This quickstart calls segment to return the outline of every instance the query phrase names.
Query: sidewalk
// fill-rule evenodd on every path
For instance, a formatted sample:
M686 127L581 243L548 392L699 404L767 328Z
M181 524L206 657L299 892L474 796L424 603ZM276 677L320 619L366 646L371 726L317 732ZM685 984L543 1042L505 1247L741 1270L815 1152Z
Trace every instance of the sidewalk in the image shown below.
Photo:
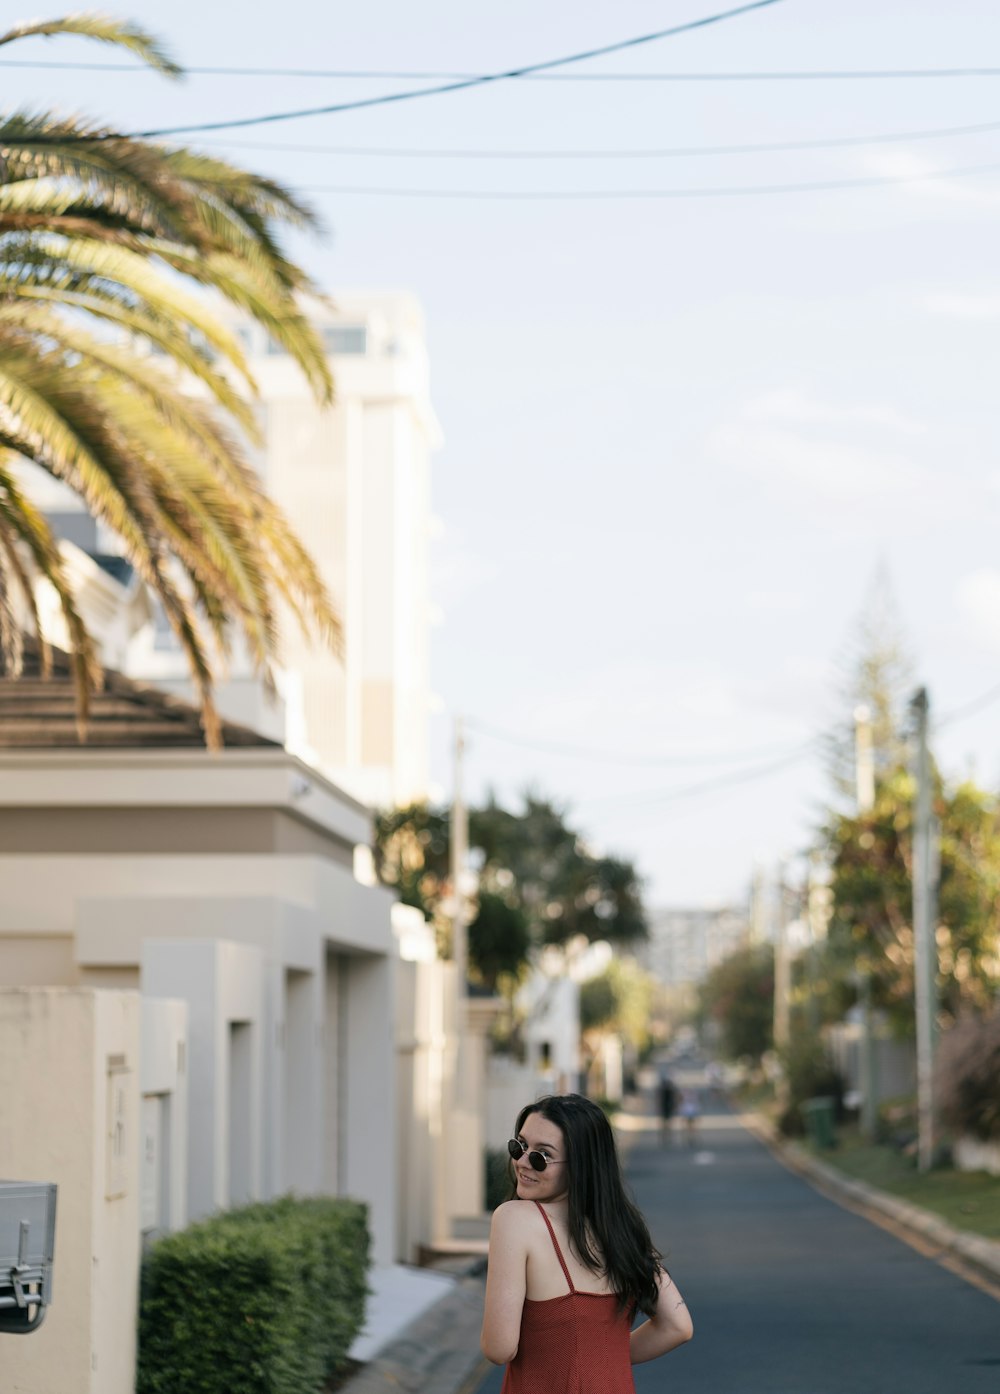
M337 1394L458 1394L475 1388L488 1367L479 1350L485 1280L485 1259L478 1257L453 1262L432 1275L444 1290L443 1294L373 1353L369 1363L343 1385Z
M995 1288L1000 1281L1000 1244L983 1237L958 1230L930 1211L891 1195L867 1183L853 1178L815 1157L798 1144L781 1137L773 1123L761 1113L739 1114L740 1122L790 1169L810 1180L833 1199L877 1223L888 1223L903 1238L929 1255L958 1269L966 1267L977 1277Z

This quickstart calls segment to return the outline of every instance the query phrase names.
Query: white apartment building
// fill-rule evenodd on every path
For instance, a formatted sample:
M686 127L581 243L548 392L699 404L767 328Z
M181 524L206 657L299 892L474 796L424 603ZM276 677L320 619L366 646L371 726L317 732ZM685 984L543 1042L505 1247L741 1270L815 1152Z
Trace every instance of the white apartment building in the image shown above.
M709 909L693 908L664 908L651 911L649 918L649 940L638 949L638 956L647 968L668 988L684 988L701 982L713 967L749 940L748 916L742 908L722 907Z

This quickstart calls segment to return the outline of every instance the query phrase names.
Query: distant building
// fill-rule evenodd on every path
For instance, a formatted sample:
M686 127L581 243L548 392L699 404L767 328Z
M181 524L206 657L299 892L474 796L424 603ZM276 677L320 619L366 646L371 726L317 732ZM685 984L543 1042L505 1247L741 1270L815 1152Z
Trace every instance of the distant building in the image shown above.
M750 940L749 914L741 907L721 907L710 909L663 908L649 913L649 938L638 954L645 966L668 988L689 987L702 981L716 964Z

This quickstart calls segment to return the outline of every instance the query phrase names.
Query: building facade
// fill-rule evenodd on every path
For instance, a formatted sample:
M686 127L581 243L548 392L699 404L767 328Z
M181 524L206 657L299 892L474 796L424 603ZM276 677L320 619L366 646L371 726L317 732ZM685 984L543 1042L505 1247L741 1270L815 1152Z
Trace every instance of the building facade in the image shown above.
M660 908L649 913L649 940L637 951L641 961L668 989L685 989L701 982L716 964L749 941L750 927L747 911L739 907L713 908Z
M259 414L265 444L251 455L265 485L316 562L343 622L343 650L335 654L303 635L296 621L284 615L279 689L285 711L276 713L238 655L218 698L220 712L273 735L364 804L383 807L424 798L428 793L429 637L428 545L430 529L430 458L442 438L431 404L422 311L408 294L339 295L333 308L311 304L308 313L327 349L336 389L332 406L318 406L296 362L255 323L233 321L260 393ZM163 623L147 628L131 646L126 665L128 674L186 696L191 693L184 661Z

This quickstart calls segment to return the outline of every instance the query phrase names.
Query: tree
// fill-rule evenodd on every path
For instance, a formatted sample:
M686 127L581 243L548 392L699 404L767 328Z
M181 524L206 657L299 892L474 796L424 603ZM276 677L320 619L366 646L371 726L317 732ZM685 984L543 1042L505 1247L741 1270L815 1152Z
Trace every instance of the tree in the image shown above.
M647 928L641 897L641 883L631 862L593 853L566 821L566 812L550 801L528 792L521 813L506 810L491 796L483 808L469 810L469 844L482 858L481 880L489 889L512 887L527 920L535 943L559 945L580 934L590 941L603 940L626 943L646 938Z
M528 959L531 941L527 921L522 910L502 895L482 891L478 897L478 909L468 928L469 955L485 986L495 993L502 977L517 978Z
M626 1069L631 1069L635 1062L646 1054L653 1041L652 1021L657 985L655 979L632 956L616 954L603 971L580 985L580 1019L581 1041L588 1078L608 1038L618 1038L625 1050ZM599 1091L602 1086L598 1081L591 1081Z
M402 903L419 908L428 921L434 921L440 910L442 898L447 894L449 873L450 821L448 810L434 808L420 802L377 813L374 826L374 852L376 873L381 883L397 889Z
M913 669L887 574L881 569L872 580L854 635L841 661L840 705L844 714L823 740L831 782L838 798L854 805L856 798L855 711L861 706L869 713L876 782L905 762L907 749L906 705L913 687Z
M647 932L639 878L630 862L592 853L567 822L564 812L548 800L527 794L521 813L505 809L492 796L482 809L469 809L469 856L479 864L479 891L468 907L470 963L483 981L494 987L500 975L517 976L529 960L531 949L566 944L577 938L624 943L644 938ZM416 804L379 814L375 828L376 872L383 883L397 888L404 903L417 906L436 928L440 950L449 953L450 924L443 905L452 892L450 881L450 811Z
M874 809L864 815L833 817L826 832L832 873L833 913L829 929L828 956L846 972L852 964L871 975L873 1002L888 1011L899 1032L913 1032L912 813L915 792L913 778L903 769L878 784ZM934 807L940 825L941 867L936 936L939 954L939 999L943 1017L949 1021L967 1009L983 1010L1000 989L1000 961L997 950L997 927L1000 922L1000 822L995 798L967 782L950 789L937 780Z
M709 973L700 988L700 1006L702 1015L719 1025L724 1053L733 1060L748 1057L757 1061L773 1044L774 954L772 945L754 945L741 948L717 964Z
M58 596L70 641L81 723L85 721L88 695L100 682L99 664L49 526L22 489L17 460L30 461L77 491L93 516L113 528L129 561L156 595L187 657L200 698L208 743L218 742L219 726L212 698L215 670L229 651L233 630L239 631L258 670L268 679L277 649L279 600L327 642L337 642L339 626L316 567L258 481L237 440L260 438L248 396L255 391L239 341L217 318L204 290L255 318L300 364L321 401L333 391L322 347L299 307L298 296L315 290L305 273L284 255L277 239L278 225L314 227L313 215L286 190L220 159L135 139L83 119L19 112L0 117L0 144L6 173L0 189L0 639L6 671L16 676L20 662L18 597L38 632L31 574L45 576ZM75 34L127 49L167 77L181 72L153 37L136 27L91 14L20 25L0 36L0 46L29 35ZM196 382L206 403L184 391Z

